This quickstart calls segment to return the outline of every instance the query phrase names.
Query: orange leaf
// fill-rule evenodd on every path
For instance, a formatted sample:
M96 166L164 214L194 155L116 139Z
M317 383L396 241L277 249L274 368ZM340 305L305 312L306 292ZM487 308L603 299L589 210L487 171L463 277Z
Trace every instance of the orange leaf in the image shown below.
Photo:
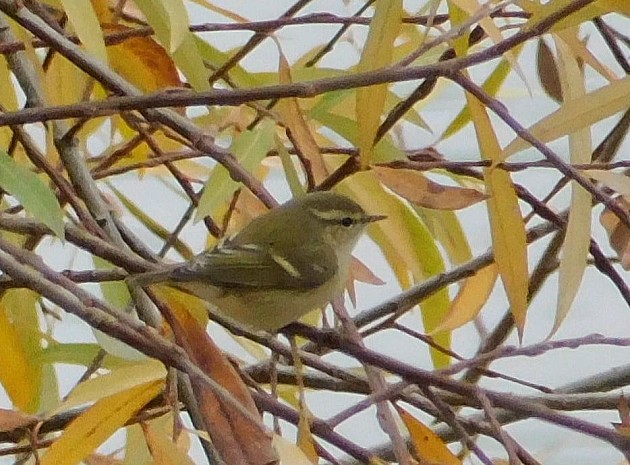
M0 409L0 431L5 432L13 431L19 428L24 428L37 422L38 418L32 415L28 415L22 412L16 410Z
M427 178L423 173L412 170L383 167L375 167L374 170L379 180L386 186L399 195L413 203L426 208L445 210L456 210L465 208L486 199L486 195L474 189L464 188L439 184Z
M182 87L176 67L172 60L163 47L150 37L133 37L120 44L107 47L109 62L114 70L144 92L154 92L161 89ZM109 24L104 24L103 29L108 33L128 30L129 28L121 25Z
M277 461L277 455L273 448L270 436L260 421L253 421L253 418L259 418L259 413L249 391L236 371L205 331L190 314L185 306L172 299L169 304L174 313L165 316L171 326L177 341L184 349L193 361L213 380L231 394L233 402L237 402L251 415L247 416L231 402L219 396L208 385L192 377L191 383L206 425L214 445L226 463L239 463L255 465L264 465Z
M435 434L432 430L423 424L403 409L398 408L399 413L409 432L411 440L418 458L419 458L421 463L425 463L433 465L462 465L461 460L451 452L441 438Z
M304 159L308 160L310 169L316 185L318 184L328 176L328 172L325 167L319 148L313 136L303 115L298 102L297 98L282 99L278 108L282 117L283 122L287 128L287 133L296 148ZM280 84L291 84L292 80L289 65L285 57L278 46L280 58L279 63L279 80Z

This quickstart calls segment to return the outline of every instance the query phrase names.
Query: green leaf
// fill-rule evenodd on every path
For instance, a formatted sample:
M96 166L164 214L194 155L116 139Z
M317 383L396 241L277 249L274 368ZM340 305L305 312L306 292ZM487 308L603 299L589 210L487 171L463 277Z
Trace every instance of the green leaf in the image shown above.
M54 193L37 175L27 168L18 164L4 151L0 149L0 187L9 193L18 200L27 212L50 228L60 238L64 238L63 211Z
M242 166L247 171L252 172L259 167L260 163L274 146L275 124L272 120L264 120L255 131L246 131L237 136L232 143L231 150ZM219 208L229 199L240 186L240 184L232 180L228 171L222 165L216 165L204 188L196 214L197 221L209 215L215 214Z

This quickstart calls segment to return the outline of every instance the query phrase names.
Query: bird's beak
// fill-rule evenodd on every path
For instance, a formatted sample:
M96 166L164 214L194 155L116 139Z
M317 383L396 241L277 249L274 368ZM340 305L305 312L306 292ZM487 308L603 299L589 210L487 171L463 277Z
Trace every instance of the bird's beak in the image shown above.
M387 218L387 216L381 215L369 215L365 217L364 222L366 223L370 223L383 220Z

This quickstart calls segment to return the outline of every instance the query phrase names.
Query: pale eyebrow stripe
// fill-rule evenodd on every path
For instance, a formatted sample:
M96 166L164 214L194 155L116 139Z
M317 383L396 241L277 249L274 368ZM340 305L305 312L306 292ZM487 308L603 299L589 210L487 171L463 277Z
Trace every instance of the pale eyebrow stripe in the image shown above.
M349 217L355 220L361 219L362 215L353 213L348 213L341 210L320 210L312 208L309 209L311 213L320 218L327 221L338 220L342 217Z

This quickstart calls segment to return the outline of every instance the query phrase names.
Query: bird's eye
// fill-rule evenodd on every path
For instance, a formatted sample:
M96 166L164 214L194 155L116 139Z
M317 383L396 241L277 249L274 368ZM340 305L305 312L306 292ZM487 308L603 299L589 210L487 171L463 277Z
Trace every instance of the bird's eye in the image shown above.
M344 217L343 219L342 217L341 224L345 227L350 227L354 222L352 218L348 217Z

